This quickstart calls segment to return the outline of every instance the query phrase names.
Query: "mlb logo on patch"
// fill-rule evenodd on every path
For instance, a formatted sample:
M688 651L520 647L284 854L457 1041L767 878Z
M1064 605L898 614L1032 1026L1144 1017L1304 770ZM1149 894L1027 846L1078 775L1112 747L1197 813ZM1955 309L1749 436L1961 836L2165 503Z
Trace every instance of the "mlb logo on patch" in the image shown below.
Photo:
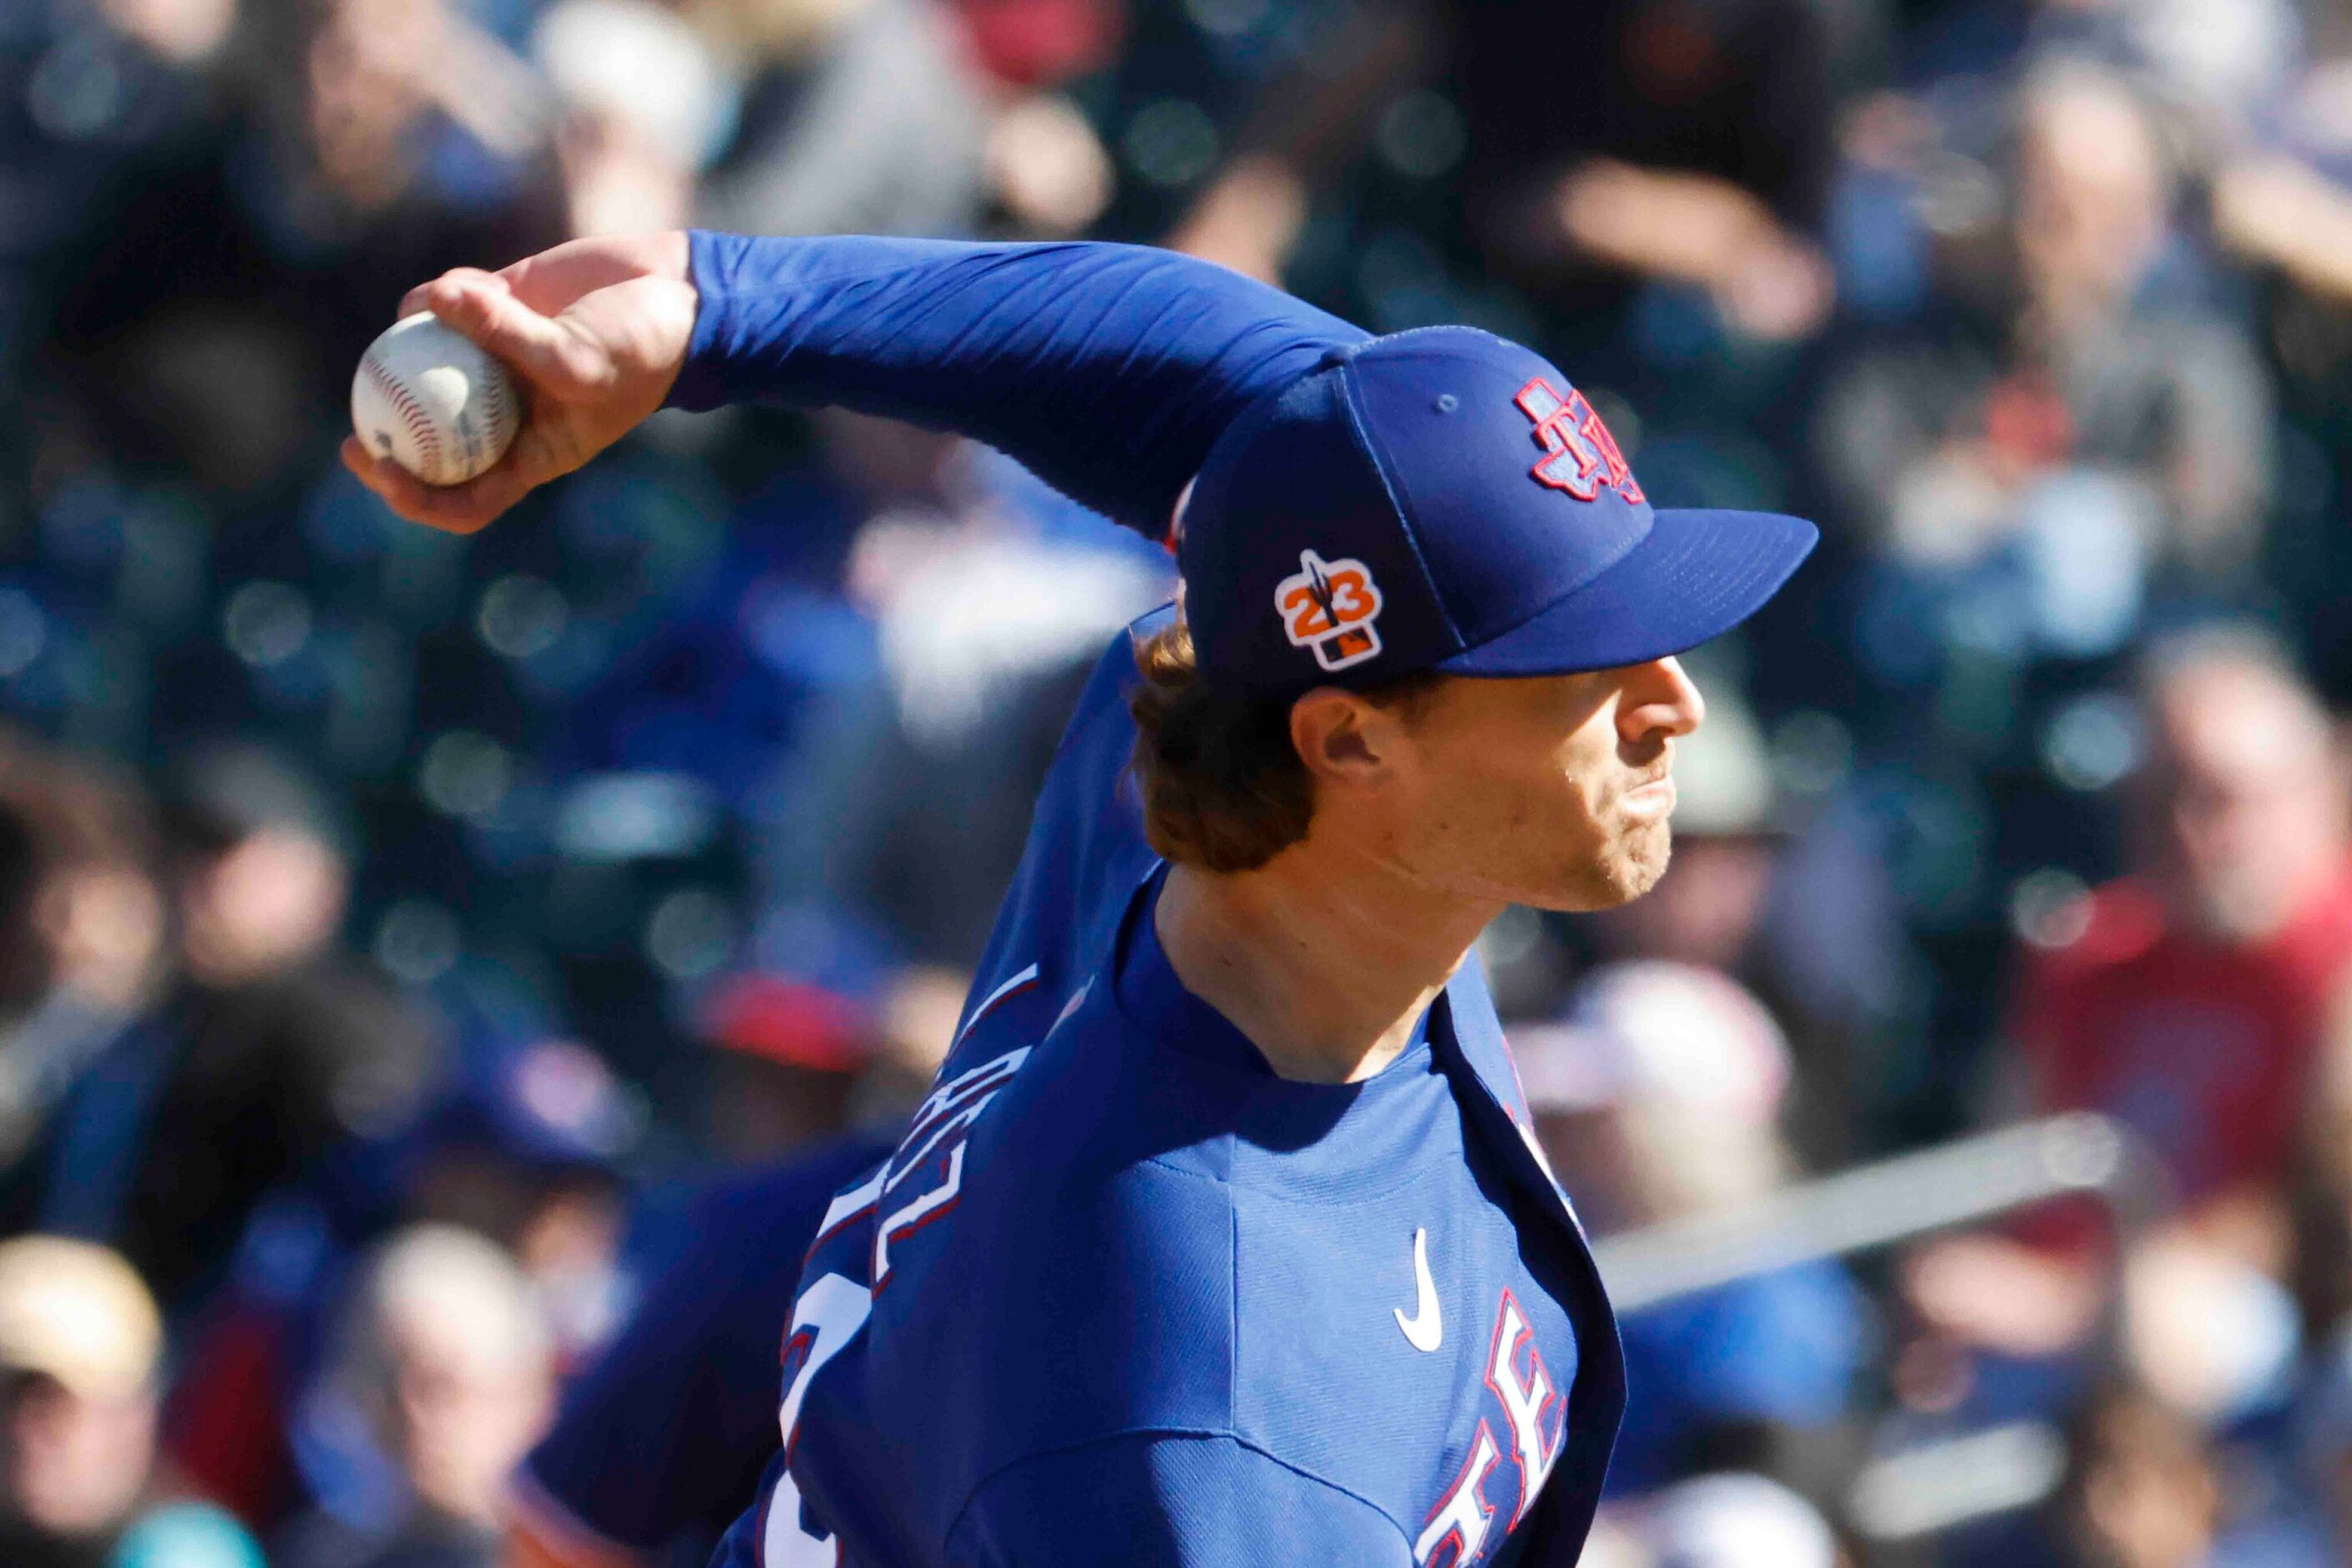
M1373 623L1382 608L1382 598L1369 569L1354 558L1328 562L1309 549L1300 554L1301 572L1282 580L1276 592L1276 605L1292 645L1311 649L1324 670L1337 672L1378 656L1382 647Z
M1534 439L1548 454L1529 470L1536 480L1583 500L1594 500L1603 484L1617 490L1628 504L1641 504L1645 499L1615 440L1583 395L1572 388L1564 396L1541 376L1528 382L1515 396L1514 402L1535 425Z

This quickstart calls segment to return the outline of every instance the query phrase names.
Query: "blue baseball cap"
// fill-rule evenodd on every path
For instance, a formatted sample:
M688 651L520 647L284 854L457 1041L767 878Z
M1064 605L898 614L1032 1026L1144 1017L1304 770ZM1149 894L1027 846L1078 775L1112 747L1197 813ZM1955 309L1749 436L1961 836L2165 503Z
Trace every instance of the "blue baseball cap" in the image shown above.
M1330 350L1317 369L1249 407L1217 440L1196 479L1179 524L1178 554L1200 669L1213 689L1273 695L1326 683L1358 688L1423 671L1480 677L1536 676L1638 664L1689 649L1735 626L1765 604L1818 542L1813 524L1778 514L1719 510L1653 510L1601 417L1557 369L1530 351L1474 328L1436 326Z

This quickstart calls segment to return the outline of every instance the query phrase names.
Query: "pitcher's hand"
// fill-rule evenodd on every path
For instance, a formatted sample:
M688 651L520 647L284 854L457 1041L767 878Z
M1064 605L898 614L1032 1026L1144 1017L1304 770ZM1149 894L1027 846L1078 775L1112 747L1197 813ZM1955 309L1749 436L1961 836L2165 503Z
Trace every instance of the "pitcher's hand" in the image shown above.
M560 246L494 273L459 268L409 292L399 308L402 317L425 309L506 363L523 391L524 421L500 462L468 482L450 487L426 486L392 461L374 457L353 437L341 447L344 463L398 515L456 534L476 531L539 485L578 468L662 405L683 364L696 317L698 297L690 278L684 233L583 238Z

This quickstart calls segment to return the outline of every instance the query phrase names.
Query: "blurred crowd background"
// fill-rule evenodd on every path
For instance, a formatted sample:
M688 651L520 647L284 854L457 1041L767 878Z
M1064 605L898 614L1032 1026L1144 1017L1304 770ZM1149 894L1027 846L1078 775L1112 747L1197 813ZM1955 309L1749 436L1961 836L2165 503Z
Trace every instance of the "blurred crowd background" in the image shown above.
M1712 717L1682 755L1676 861L1656 894L1604 919L1506 918L1482 946L1554 1162L1603 1237L1738 1211L1820 1176L2035 1115L2098 1110L2129 1131L2131 1202L2053 1204L1969 1231L1757 1276L1627 1316L1633 1407L1592 1563L1612 1568L1977 1564L2297 1568L2352 1561L2352 5L2344 0L4 0L0 36L0 1559L11 1564L464 1568L495 1561L513 1471L581 1374L705 1232L711 1185L890 1130L937 1062L1076 684L1115 627L1169 592L1168 563L983 449L877 421L758 409L657 417L620 449L472 540L402 526L334 465L350 370L406 288L453 264L499 265L572 234L678 226L1172 244L1270 279L1377 331L1466 320L1541 348L1601 406L1658 503L1790 509L1824 524L1817 560L1751 628L1695 657ZM699 1561L689 1540L580 1544L581 1563Z

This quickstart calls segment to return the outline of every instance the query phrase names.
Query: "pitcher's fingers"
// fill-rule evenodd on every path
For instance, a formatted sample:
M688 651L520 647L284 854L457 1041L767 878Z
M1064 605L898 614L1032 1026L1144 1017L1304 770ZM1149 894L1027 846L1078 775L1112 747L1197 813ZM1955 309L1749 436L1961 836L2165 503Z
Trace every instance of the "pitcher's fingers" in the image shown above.
M427 489L393 461L373 456L355 436L343 441L340 454L347 468L395 513L411 521L422 521L419 515L426 504Z
M520 301L547 316L556 316L588 293L646 274L645 246L635 237L593 237L567 242L509 265L497 274Z
M614 371L609 355L569 325L538 312L516 299L501 279L452 272L426 287L425 304L442 321L511 367L534 385L566 402L593 395L610 384Z
M478 531L527 493L533 482L504 463L473 480L453 487L426 486L395 463L373 457L356 437L346 437L341 454L347 467L395 513L407 521L460 535Z
M340 453L347 468L395 514L409 521L437 527L448 526L443 516L449 491L424 484L394 462L374 456L355 437L346 437ZM470 528L452 531L471 531Z
M436 285L446 279L480 280L485 286L501 288L507 285L502 274L490 273L470 268L458 268L411 289L403 298L397 312L397 319L403 319L429 309L429 295Z

